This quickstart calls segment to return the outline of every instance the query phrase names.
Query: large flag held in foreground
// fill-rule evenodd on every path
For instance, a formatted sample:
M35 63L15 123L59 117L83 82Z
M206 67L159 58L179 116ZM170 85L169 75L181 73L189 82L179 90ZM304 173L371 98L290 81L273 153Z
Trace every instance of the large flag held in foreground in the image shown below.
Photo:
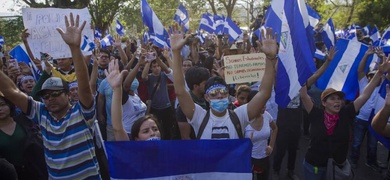
M41 72L40 71L36 66L34 62L33 63L29 57L24 44L22 43L12 49L9 53L9 54L19 62L23 62L27 64L30 68L36 81L38 81L40 77Z
M167 47L169 47L170 42L169 44L168 40L169 36L167 31L165 29L161 22L150 6L146 0L141 0L141 13L144 26L145 24L149 29L149 34L154 34L154 39L153 43L157 46L162 48Z
M227 180L246 179L250 180L252 178L251 169L251 158L252 144L249 139L236 139L234 140L203 140L181 141L127 141L117 142L111 141L105 143L110 173L112 179L157 179L161 180L168 179L222 179Z
M320 89L333 88L342 91L346 94L345 98L348 100L354 100L356 96L359 89L358 82L358 75L357 70L360 62L368 48L368 46L356 41L344 39L339 39L336 44L336 48L338 51L333 59L324 73L317 81L317 85ZM370 56L366 63L366 70L367 70L374 56Z
M265 27L272 27L273 31L278 33L279 51L278 71L276 81L276 86L275 90L276 94L275 99L279 106L286 107L293 98L298 95L299 91L302 86L316 69L313 60L314 52L311 52L312 47L311 46L306 31L306 26L309 22L306 6L303 0L293 0L289 1L279 0L273 0L271 6L268 10L266 20ZM304 10L299 8L305 8Z

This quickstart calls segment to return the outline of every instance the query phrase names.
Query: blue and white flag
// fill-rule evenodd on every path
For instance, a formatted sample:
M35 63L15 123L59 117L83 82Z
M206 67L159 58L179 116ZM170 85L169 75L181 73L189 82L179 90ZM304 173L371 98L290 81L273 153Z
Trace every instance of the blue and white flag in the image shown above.
M335 37L335 31L334 26L332 20L332 18L330 18L327 23L323 26L322 37L324 43L328 50L329 48L335 45L336 38Z
M203 140L181 141L111 141L105 142L111 179L153 179L157 180L174 179L199 179L248 180L252 179L251 168L251 160L252 144L249 139L236 139L232 140Z
M333 88L337 90L342 91L346 94L345 98L348 100L354 100L359 89L358 80L358 75L357 70L360 62L368 48L368 46L357 41L350 40L344 39L339 39L336 44L336 48L338 51L333 59L324 73L317 81L317 87L323 90L327 88ZM373 56L370 56L365 67L367 71L372 60Z
M309 23L312 28L313 28L317 25L321 18L321 16L313 9L308 5L306 4L307 9L309 17Z
M205 37L204 33L201 32L199 28L196 32L197 36L196 34L196 37L199 38L201 44L203 44L205 41Z
M214 21L214 27L215 29L214 33L217 34L222 34L224 30L225 21L225 17L223 15L222 17L217 15L214 15L213 19Z
M143 38L144 43L147 43L149 41L150 37L149 33L145 30L144 29Z
M80 48L81 48L82 51L87 51L85 52L92 51L95 47L95 46L94 42L90 41L88 37L85 35L83 37L83 41Z
M183 5L184 4L180 4L177 10L176 11L174 18L175 21L179 23L179 25L183 25L184 27L184 31L186 32L190 29L189 24L189 18L188 13L186 9Z
M371 34L371 29L370 25L365 26L363 29L362 28L364 35L368 35Z
M33 63L28 54L26 50L25 45L22 43L12 49L9 53L9 54L19 62L23 62L27 64L30 68L36 81L38 81L40 77L41 72L40 71L36 66L34 62Z
M289 1L279 0L273 0L269 9L268 10L266 20L265 27L271 27L274 31L278 33L279 51L278 55L279 57L275 91L277 104L282 107L287 107L291 100L298 95L302 86L307 80L316 70L313 59L314 51L312 53L306 30L307 24L309 24L308 19L308 13L304 14L305 10L298 9L302 7L307 8L303 0L293 0Z
M374 27L370 34L370 37L374 43L372 44L376 44L376 42L380 40L381 36L380 37L380 32L378 30L376 26L374 26Z
M4 45L5 43L4 37L2 36L0 36L0 45Z
M322 50L316 49L314 57L320 60L324 60L326 56L326 54L321 51Z
M144 26L145 24L149 29L149 34L153 33L155 37L153 43L157 46L161 48L168 47L170 46L169 41L168 43L169 36L168 32L167 32L159 19L150 6L146 0L141 0L141 13Z
M343 30L337 30L336 29L335 34L338 38L347 38L346 35L345 31Z
M224 25L223 33L226 34L228 34L229 38L229 43L231 43L235 41L242 33L241 29L228 17L226 17Z
M94 37L97 38L101 39L102 38L102 34L101 30L96 27L95 28Z
M381 43L385 45L390 45L390 27L388 27L384 33L381 38Z
M211 34L215 32L214 21L206 14L202 14L201 21L200 19L199 29L201 29Z
M116 31L121 37L124 36L124 30L123 25L118 21L120 20L116 20Z
M109 34L106 36L100 41L102 48L107 48L105 47L112 46L114 42L114 41L113 37Z

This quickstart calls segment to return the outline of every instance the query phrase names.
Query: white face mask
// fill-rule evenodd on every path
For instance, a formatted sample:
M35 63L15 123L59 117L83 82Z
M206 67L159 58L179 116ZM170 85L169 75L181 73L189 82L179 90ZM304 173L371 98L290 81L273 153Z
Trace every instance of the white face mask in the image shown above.
M157 141L162 139L159 137L152 137L146 140L147 141Z

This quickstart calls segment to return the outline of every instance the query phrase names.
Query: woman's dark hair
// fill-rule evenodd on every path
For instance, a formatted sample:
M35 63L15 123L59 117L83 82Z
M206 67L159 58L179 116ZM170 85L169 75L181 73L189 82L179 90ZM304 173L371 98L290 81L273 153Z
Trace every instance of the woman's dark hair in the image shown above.
M16 115L16 108L14 104L6 98L2 96L0 96L1 99L3 99L9 108L10 110L10 116L13 117Z
M131 140L135 140L138 135L140 131L141 125L146 121L150 119L154 121L155 121L156 124L160 132L161 137L163 137L160 125L158 122L157 118L152 114L148 114L136 120L133 125L131 129Z

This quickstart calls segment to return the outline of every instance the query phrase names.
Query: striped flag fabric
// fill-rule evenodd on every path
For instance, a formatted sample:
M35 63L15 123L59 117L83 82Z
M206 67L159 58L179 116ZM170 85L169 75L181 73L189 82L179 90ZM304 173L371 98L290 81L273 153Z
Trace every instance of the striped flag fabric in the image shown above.
M184 27L184 31L186 32L190 29L189 24L189 18L188 13L186 9L183 5L184 4L180 4L174 16L174 20L180 24L178 25L183 25Z
M225 21L225 17L223 15L222 17L218 15L214 15L213 19L214 21L214 26L215 30L214 33L217 34L222 34L224 30Z
M161 48L168 47L171 45L168 41L169 37L168 33L157 16L149 5L147 1L148 0L141 0L141 12L143 24L149 28L149 34L153 33L155 37L153 43L157 46Z
M273 0L269 9L268 10L266 20L265 27L271 27L274 31L278 33L279 51L278 55L279 57L275 91L276 102L280 106L285 108L295 96L297 96L302 86L307 80L316 70L313 60L314 51L312 52L308 37L306 31L306 25L309 24L307 11L299 9L303 7L306 9L306 6L303 0L293 0L289 1L279 0Z
M359 89L358 80L358 75L357 70L360 62L368 48L368 46L357 41L350 40L344 39L339 39L336 44L336 48L338 51L333 59L324 73L317 81L317 87L323 90L327 88L333 88L337 90L342 91L346 94L345 98L348 100L354 100ZM374 56L370 56L365 67L367 67L366 70L367 70Z
M230 43L234 42L242 33L241 29L229 18L227 16L224 23L224 27L223 32L224 34L228 34L229 40Z
M308 5L306 4L307 9L309 17L309 23L312 28L313 28L317 25L321 18L321 16L313 9Z
M84 35L83 37L83 41L80 48L81 48L82 51L87 51L85 52L92 51L95 47L95 45L93 41L89 40L88 36Z
M376 26L374 26L374 27L370 34L370 38L372 39L374 43L372 44L376 44L376 41L377 43L379 39L380 41L381 35L380 37L380 32L378 30Z
M333 23L332 18L330 18L327 23L323 26L322 37L322 38L327 49L330 49L330 47L334 46L336 41L335 34L335 29Z
M155 180L188 179L199 179L248 180L252 179L251 168L251 158L252 144L250 139L234 139L232 140L202 140L180 141L113 141L105 142L107 156L111 179L151 179Z
M123 25L118 21L120 20L116 20L116 31L121 37L124 36L124 29Z
M199 29L203 30L211 34L213 34L215 30L214 23L214 22L210 17L210 16L206 14L202 14L201 21L200 19Z
M19 62L23 62L27 64L30 68L36 81L38 81L40 77L41 72L40 71L36 66L34 62L33 63L28 54L26 50L25 45L22 43L12 49L9 53L9 54Z
M114 42L114 41L113 37L109 34L106 36L100 41L102 48L107 48L105 47L112 46Z
M4 37L2 36L0 36L0 45L4 45L5 43Z
M324 60L326 56L326 54L321 51L322 50L316 49L314 57L321 60Z
M101 30L96 27L95 28L94 37L100 39L102 38L102 34Z

